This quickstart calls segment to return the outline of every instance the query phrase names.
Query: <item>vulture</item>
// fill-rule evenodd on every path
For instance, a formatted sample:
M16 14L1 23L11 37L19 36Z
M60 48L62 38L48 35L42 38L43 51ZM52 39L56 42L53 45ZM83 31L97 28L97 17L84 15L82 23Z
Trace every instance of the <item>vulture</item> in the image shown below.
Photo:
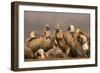
M47 51L46 54L48 57L48 59L54 59L57 58L55 59L62 58L64 57L64 54L61 49L62 48L60 48L56 46L57 47L54 47Z
M63 52L65 56L63 57L68 57L69 52L70 48L66 43L64 39L63 32L60 28L60 26L58 25L56 25L56 33L55 34L56 40L58 44L59 47L59 49L60 47Z
M49 25L46 25L45 28L43 35L44 36L37 36L36 32L34 31L33 30L30 34L30 37L29 38L25 40L24 49L24 58L27 59L48 59L63 58L75 57L75 58L79 57L80 58L89 56L89 50L90 52L89 45L89 38L86 32L78 28L76 30L74 25L70 25L67 30L68 31L63 31L60 29L60 25L58 23L55 28L55 33L53 33L51 34Z
M43 35L46 39L50 39L51 34L49 25L47 24L45 27L45 29Z
M26 41L24 46L25 46L24 52L26 53L24 54L26 59L28 55L28 58L33 57L34 57L34 53L39 49L42 48L45 52L52 48L53 46L54 37L51 35L49 40L48 40L44 37L43 36L37 37L39 36L33 37L32 36L35 36L35 34L30 33L33 35L31 35L31 38L30 38ZM28 53L31 52L31 54Z
M65 56L70 57L84 57L85 55L84 51L81 46L79 42L78 42L76 38L77 36L77 34L75 32L75 27L72 25L69 26L68 31L64 32L65 31L61 31L60 27L58 24L56 27L56 39L59 45L59 46L63 51L64 52L66 53Z
M90 46L90 42L89 44L90 40L90 39L86 32L81 29L77 28L79 29L76 29L76 34L78 35L77 39L81 44L82 48L84 51L87 57L88 56L89 58L89 54L90 48L89 50Z
M43 49L39 49L35 52L34 57L35 55L35 59L42 59L43 60L48 58L46 54Z

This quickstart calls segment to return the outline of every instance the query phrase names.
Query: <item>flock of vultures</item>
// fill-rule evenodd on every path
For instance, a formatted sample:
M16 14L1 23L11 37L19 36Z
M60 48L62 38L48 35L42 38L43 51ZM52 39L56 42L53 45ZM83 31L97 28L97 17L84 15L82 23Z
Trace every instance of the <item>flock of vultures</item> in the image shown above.
M26 60L26 61L30 59L31 60L45 60L60 59L73 59L88 58L90 57L90 46L89 39L90 41L88 34L83 30L79 28L75 28L75 26L73 25L69 25L71 26L67 27L66 31L64 31L61 29L59 24L58 23L55 27L55 28L54 32L52 32L50 31L50 27L49 25L45 25L45 28L43 34L39 35L38 34L36 31L32 31L30 34L30 38L29 36L25 41L24 48L24 60Z

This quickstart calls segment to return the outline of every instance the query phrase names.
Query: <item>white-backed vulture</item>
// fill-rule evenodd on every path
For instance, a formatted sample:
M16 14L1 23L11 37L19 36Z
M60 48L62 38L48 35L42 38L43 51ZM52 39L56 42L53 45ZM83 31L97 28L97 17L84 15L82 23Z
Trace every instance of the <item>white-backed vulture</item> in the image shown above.
M24 52L25 52L24 56L25 54L25 59L29 58L30 60L30 58L39 59L44 59L51 58L49 59L56 58L61 58L76 57L86 57L87 50L89 50L89 44L88 44L89 42L88 37L86 33L80 29L76 29L76 31L74 25L71 25L69 26L67 31L65 32L61 30L59 25L60 24L56 25L55 33L51 34L49 26L47 25L43 36L36 36L36 32L33 31L30 35L30 36L25 42L25 47Z
M46 54L43 49L39 49L35 52L34 56L36 56L33 58L38 59L47 59L48 58Z
M51 34L49 25L46 25L45 28L43 35L46 39L50 39Z
M46 38L45 37L36 37L36 38L33 38L26 43L25 43L25 47L29 48L29 51L31 49L32 52L33 52L33 55L38 49L42 48L44 51L47 51L53 47L54 37L52 36L50 37L50 40L46 40ZM26 56L26 54L29 55L29 54L25 53L25 56ZM25 48L26 51L26 48ZM30 56L31 56L31 55Z
M56 40L58 44L59 48L61 48L61 50L65 53L65 57L68 57L70 47L67 45L64 39L63 35L63 31L61 30L59 25L57 25L56 28L56 33L55 34ZM68 50L68 51L67 52L67 50Z
M87 52L90 50L89 45L90 47L89 41L90 43L90 38L88 36L86 32L80 29L78 29L77 28L76 33L78 36L77 40L80 42L83 49L86 55L87 55ZM88 54L88 55L89 55L90 54Z
M48 53L46 53L49 59L52 59L57 58L55 59L59 58L63 58L64 56L64 54L62 50L60 50L62 49L58 47L55 47L51 48L51 49L46 52Z
M63 33L63 37L65 42L68 46L69 48L70 46L70 53L71 57L84 57L85 55L85 54L80 44L77 40L77 34L75 33L75 29L74 25L70 25L68 28L68 31L64 32Z

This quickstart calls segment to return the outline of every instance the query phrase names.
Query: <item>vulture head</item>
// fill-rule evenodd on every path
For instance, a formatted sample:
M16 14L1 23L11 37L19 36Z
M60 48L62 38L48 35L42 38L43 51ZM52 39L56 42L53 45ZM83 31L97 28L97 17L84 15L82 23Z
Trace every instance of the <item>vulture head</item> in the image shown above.
M35 54L35 58L40 59L45 59L46 57L46 55L43 49L39 49L35 52L34 56Z
M50 26L47 24L45 27L46 30L50 30Z
M60 25L58 23L55 28L57 33L58 32L60 31Z
M68 31L73 32L75 32L75 26L73 25L71 25L68 27Z

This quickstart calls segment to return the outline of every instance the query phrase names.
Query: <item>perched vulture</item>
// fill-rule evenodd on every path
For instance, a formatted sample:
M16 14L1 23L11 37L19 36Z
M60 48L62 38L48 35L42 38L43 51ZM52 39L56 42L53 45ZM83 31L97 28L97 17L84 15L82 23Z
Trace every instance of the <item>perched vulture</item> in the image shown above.
M59 48L61 48L61 49L65 55L65 57L68 57L70 47L66 44L65 39L64 41L63 31L61 30L59 25L56 26L56 31L55 35L57 43L58 43Z
M38 49L42 48L44 51L47 51L53 47L54 36L53 38L51 35L50 40L46 40L46 38L41 36L42 37L38 37L32 38L25 43L25 48L26 46L25 50L28 49L29 49L29 53L31 49L32 53L33 51L33 55ZM25 53L25 57L27 55L31 56L31 55L26 53L26 50ZM28 50L27 51L28 53Z
M69 25L69 30L67 32L63 32L63 37L66 43L70 48L70 53L71 57L84 57L85 55L84 51L81 46L79 42L78 42L76 38L77 38L77 34L75 32L75 28L72 24L70 27Z
M50 39L51 34L49 25L46 25L45 28L43 35L46 39Z
M88 51L91 49L89 47L90 47L89 41L90 42L90 38L88 36L87 33L84 31L83 30L79 29L76 30L76 33L78 35L78 38L77 39L81 43L81 45L86 55L89 56L89 52ZM88 52L88 53L87 52Z

